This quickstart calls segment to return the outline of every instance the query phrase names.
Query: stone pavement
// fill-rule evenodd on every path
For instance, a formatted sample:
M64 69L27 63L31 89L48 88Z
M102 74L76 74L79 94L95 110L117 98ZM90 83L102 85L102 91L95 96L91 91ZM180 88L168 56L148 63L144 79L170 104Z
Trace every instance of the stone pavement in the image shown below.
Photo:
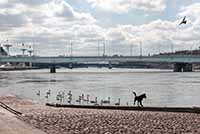
M45 134L44 132L31 126L20 120L13 114L9 112L1 107L0 108L0 134Z

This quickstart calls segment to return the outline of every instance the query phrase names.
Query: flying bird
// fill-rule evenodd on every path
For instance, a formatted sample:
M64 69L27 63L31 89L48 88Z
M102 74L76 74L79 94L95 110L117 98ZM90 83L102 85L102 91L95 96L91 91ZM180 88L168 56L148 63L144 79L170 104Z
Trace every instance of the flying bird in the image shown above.
M186 24L187 23L186 16L185 16L179 25Z

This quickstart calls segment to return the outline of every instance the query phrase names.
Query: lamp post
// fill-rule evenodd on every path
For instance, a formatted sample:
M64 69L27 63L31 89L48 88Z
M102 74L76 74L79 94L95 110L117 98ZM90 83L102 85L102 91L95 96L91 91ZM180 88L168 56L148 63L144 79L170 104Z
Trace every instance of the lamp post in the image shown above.
M100 56L100 44L98 42L98 56Z
M105 56L106 50L106 45L104 41L103 46L103 58Z
M32 56L33 50L33 49L30 45L29 47L29 51L28 49L29 56Z
M25 47L24 43L22 43L22 49L21 47L22 55L23 56L25 56L25 52L27 49Z
M133 56L133 44L131 44L130 47L130 56Z
M142 42L141 41L139 42L140 46L140 57L142 57Z
M70 55L72 59L73 56L73 44L71 42L70 47Z

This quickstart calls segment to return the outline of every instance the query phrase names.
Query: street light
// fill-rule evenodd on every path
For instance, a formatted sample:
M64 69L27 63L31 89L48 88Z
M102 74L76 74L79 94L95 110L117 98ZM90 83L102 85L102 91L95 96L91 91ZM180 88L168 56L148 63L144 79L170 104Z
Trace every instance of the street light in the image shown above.
M70 45L70 49L71 57L73 57L73 44L71 43Z
M130 56L133 56L133 44L131 44L130 47Z
M32 45L30 45L28 50L29 56L32 56L33 50L34 49L30 46Z
M139 41L140 47L140 57L142 57L142 43L143 42Z
M98 56L100 56L100 44L98 42Z
M23 56L25 56L25 52L27 49L25 47L24 43L22 43L22 49L21 47L22 55Z
M105 55L106 49L106 45L104 41L103 46L103 58Z

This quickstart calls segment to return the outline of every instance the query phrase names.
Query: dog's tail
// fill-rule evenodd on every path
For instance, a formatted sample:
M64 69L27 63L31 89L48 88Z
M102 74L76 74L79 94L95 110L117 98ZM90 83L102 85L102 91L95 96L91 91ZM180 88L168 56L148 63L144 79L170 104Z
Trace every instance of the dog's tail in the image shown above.
M136 92L132 91L132 92L136 97Z

